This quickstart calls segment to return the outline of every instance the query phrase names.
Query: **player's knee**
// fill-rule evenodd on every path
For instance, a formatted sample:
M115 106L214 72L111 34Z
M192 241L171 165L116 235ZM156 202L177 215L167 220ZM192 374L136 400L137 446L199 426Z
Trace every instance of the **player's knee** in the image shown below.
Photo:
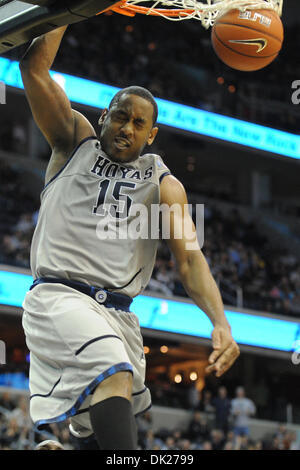
M131 400L132 392L132 386L133 380L132 373L128 371L121 371L115 374L114 374L106 379L98 385L93 394L91 401L91 405L92 405L100 401L104 400L113 396L120 396Z

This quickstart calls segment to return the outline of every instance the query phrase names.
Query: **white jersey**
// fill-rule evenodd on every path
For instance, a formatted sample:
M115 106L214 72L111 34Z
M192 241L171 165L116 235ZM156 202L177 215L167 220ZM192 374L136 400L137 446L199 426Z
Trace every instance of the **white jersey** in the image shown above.
M127 221L127 228L142 214L132 211L135 204L143 204L151 215L151 205L160 203L160 179L170 172L158 155L148 154L139 157L136 161L129 163L115 163L101 149L99 140L95 137L89 137L79 144L67 162L57 175L51 179L42 192L40 212L31 247L31 268L34 279L41 277L52 277L78 281L124 294L133 297L139 294L146 286L151 276L155 261L158 237L135 239L131 237L121 238L108 236L103 238L103 221L110 219L110 229Z

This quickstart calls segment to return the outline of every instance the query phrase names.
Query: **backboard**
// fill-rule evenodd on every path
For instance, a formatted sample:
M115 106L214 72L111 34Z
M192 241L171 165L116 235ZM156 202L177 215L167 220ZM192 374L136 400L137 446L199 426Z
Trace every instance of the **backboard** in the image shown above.
M93 16L102 11L107 9L117 2L114 0L28 0L24 1L14 0L0 0L0 54L10 50L40 35L50 31L60 26L78 22Z

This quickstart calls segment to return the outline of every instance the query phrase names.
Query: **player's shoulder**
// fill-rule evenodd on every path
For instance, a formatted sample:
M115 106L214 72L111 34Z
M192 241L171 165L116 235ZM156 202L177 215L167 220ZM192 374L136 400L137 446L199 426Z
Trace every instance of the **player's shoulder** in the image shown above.
M52 148L52 152L51 159L57 160L64 160L68 159L71 153L86 139L90 137L97 137L96 133L94 128L87 118L82 114L76 110L72 109L73 118L74 122L74 132L71 140L65 141L62 140L56 143Z
M81 142L88 137L96 137L96 133L94 128L87 118L82 114L76 110L72 109L73 116L75 124L75 145L77 145Z
M154 165L155 168L160 179L162 175L171 174L170 170L165 163L163 159L160 155L152 153L147 153L142 156L143 162L147 162L147 166L149 164Z
M84 115L73 109L72 110L74 122L74 137L72 142L67 145L62 143L55 146L52 150L51 157L47 167L45 181L46 186L61 170L70 158L72 156L74 156L84 142L90 138L97 138L96 133L92 125Z
M162 180L160 186L160 199L161 203L166 203L170 205L174 203L185 204L187 203L187 195L184 186L180 180L171 174L167 174Z
M152 160L159 166L163 164L164 164L164 162L161 156L157 154L149 152L149 153L142 154L140 158L142 158L144 160Z

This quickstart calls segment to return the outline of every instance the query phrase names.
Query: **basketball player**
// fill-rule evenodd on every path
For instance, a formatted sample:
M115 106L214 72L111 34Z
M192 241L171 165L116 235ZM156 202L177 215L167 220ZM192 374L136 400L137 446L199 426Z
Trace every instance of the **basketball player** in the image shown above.
M143 204L149 209L152 204L187 204L186 193L181 183L172 175L159 156L151 154L140 156L145 146L152 144L156 136L157 105L150 92L140 87L125 88L116 94L109 107L102 112L99 122L101 127L99 138L89 121L80 113L72 109L65 93L49 74L66 27L63 27L35 39L21 61L20 67L27 98L36 122L52 148L52 154L46 173L45 187L42 193L40 213L31 248L31 269L35 280L24 301L23 325L31 355L30 368L31 416L38 429L49 423L71 420L70 430L78 448L116 450L137 448L137 435L134 417L151 407L150 391L145 387L145 359L138 317L129 310L131 300L145 288L151 276L155 260L157 239L98 239L97 224L104 216L105 208L115 208L114 217L120 221L132 217L130 213L131 202ZM188 293L199 307L205 311L214 326L212 337L213 350L209 358L207 373L215 373L218 378L229 369L239 355L239 349L231 335L231 330L224 313L220 295L201 250L186 251L186 238L175 239L176 226L190 222L182 217L171 219L171 235L168 243L176 258L182 281ZM127 210L122 204L127 201Z

